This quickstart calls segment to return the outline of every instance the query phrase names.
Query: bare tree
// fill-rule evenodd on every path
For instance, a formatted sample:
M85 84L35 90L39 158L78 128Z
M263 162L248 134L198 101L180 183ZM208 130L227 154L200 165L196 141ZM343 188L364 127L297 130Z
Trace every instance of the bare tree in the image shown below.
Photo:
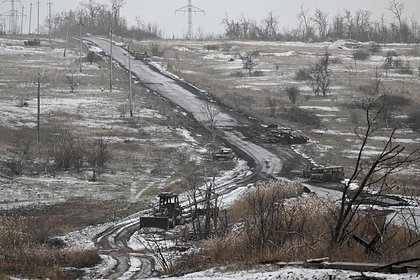
M331 70L329 68L330 61L329 60L330 55L327 51L323 56L316 64L312 66L311 71L311 78L309 82L315 95L321 95L326 96L330 89L332 78Z
M328 23L327 19L328 15L328 14L323 12L318 8L317 8L314 13L312 20L315 22L318 27L319 38L322 40L325 40L327 31Z
M332 35L337 38L343 38L345 34L345 30L344 17L338 14L334 17L332 27Z
M67 75L65 76L68 84L70 88L71 93L74 93L75 89L79 86L79 84L76 80L74 76L74 74L70 74L72 75Z
M248 70L249 76L251 77L253 73L255 67L259 64L259 60L255 58L260 54L256 51L254 51L244 54L245 55L240 54L240 57L242 61L243 70L244 69Z
M265 19L263 20L264 24L263 31L265 40L276 40L277 34L278 17L274 16L272 11L270 11Z
M310 20L307 15L308 11L304 9L304 4L302 4L300 8L300 11L297 16L299 21L299 25L302 33L302 36L303 40L307 40L311 38L313 35L313 28L311 25Z
M224 233L226 229L226 223L221 220L219 216L220 212L219 207L220 202L219 195L215 192L216 185L213 177L212 181L206 182L205 188L201 189L197 185L193 185L193 188L189 190L188 195L189 202L191 211L192 223L195 239L206 239L213 236L217 236Z
M388 179L391 175L417 160L419 160L418 154L420 149L406 153L405 148L398 144L394 143L396 128L392 130L388 137L387 141L380 152L369 162L365 162L367 149L370 140L381 127L381 116L386 108L377 105L380 103L376 97L369 97L362 104L366 120L366 127L355 131L361 142L361 144L352 174L344 186L343 193L341 197L339 210L337 215L333 233L333 243L340 245L347 241L358 226L353 223L360 212L360 207L363 202L392 186ZM367 189L375 191L374 194Z
M403 21L402 17L404 9L405 8L404 3L394 0L392 0L391 2L390 0L390 5L388 9L394 16L397 20L399 25L399 32L401 32L403 28ZM400 34L399 37L400 42L402 39L402 34Z
M217 117L218 116L220 112L217 107L212 104L208 102L201 108L201 113L205 119L205 121L208 125L210 129L210 131L212 135L212 143L215 144L216 140Z
M110 153L108 148L108 144L103 138L103 137L98 138L100 139L93 141L95 142L87 146L88 150L86 152L87 161L92 169L92 181L96 181L99 175L102 173L106 163L110 158Z

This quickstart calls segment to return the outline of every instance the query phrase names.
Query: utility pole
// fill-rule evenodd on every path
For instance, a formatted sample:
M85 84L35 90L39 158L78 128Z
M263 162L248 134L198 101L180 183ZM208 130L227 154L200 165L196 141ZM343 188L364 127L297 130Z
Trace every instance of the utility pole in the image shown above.
M24 16L24 7L22 4L21 11L21 33L20 31L21 35L23 35L23 30Z
M68 42L68 37L70 28L70 24L68 21L67 25L67 29L66 33L65 42L64 52L63 56L66 57L67 46Z
M79 48L79 60L80 72L82 72L82 46L83 48L82 43L82 19L80 16L79 27L79 42L80 40L79 45L80 43Z
M38 16L37 14L37 34L39 39L40 33L40 3L38 0L37 5L37 10L38 8L37 12Z
M29 28L28 32L29 36L31 34L31 30L32 16L32 5L33 5L31 1L30 5L30 9L29 20Z
M205 11L193 5L192 4L192 0L188 0L188 5L187 5L176 10L175 13L179 12L188 13L188 19L187 34L187 38L190 39L193 37L193 14L201 13L205 14Z
M130 117L133 117L133 113L132 98L132 72L131 70L132 64L130 51L127 52L127 53L129 61L129 101Z
M37 81L38 85L37 96L37 130L37 142L40 143L40 95L41 91L40 80L40 74L38 71L38 76Z
M112 1L111 8L111 18L110 37L110 85L109 90L110 88L110 93L112 93L113 85L112 81L113 79L113 37L114 19L114 10L115 8L114 1Z
M51 44L51 19L52 21L51 10L52 3L51 1L47 3L48 7L48 17L49 33L49 44Z

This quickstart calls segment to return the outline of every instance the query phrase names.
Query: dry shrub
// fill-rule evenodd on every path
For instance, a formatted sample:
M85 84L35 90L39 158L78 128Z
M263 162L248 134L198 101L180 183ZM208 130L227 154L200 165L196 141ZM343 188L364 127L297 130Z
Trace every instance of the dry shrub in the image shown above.
M318 252L328 250L325 244L329 244L330 223L331 219L330 210L331 204L312 197L302 197L302 187L297 184L293 184L274 182L269 182L257 187L254 191L245 196L239 203L230 210L229 221L236 221L240 226L232 231L225 239L213 240L206 243L203 250L207 256L222 263L232 261L244 260L250 262L261 262L268 261L274 258L278 260L295 260L318 256ZM232 249L226 251L227 246Z
M390 262L398 260L411 258L419 255L420 247L418 234L405 228L389 223L388 212L374 210L373 207L358 211L349 228L354 228L346 242L340 246L332 243L332 239L335 220L339 207L335 202L308 195L302 196L302 187L297 184L278 182L269 182L260 185L246 195L235 205L229 211L229 222L234 225L229 234L222 238L208 240L203 243L199 252L181 260L173 269L177 270L190 271L192 267L202 269L220 265L231 266L282 261L296 261L310 258L329 257L336 261L347 261ZM353 238L351 234L356 235L369 243L376 240L372 251L367 249Z
M420 111L417 111L410 113L409 118L407 120L408 123L413 130L420 131Z
M310 127L314 127L317 128L321 126L321 120L319 117L312 113L304 109L303 109L296 107L292 107L294 108L289 108L285 113L283 117L287 119L292 122L298 123L298 124Z
M235 77L243 77L246 75L241 71L233 71L235 72L231 72L230 75L230 76Z
M252 76L257 77L259 77L264 76L264 72L259 70L257 70L253 72Z
M354 60L362 60L360 61L368 60L370 58L370 54L367 50L363 49L359 49L353 52L353 56Z
M302 81L306 81L311 79L311 69L307 68L300 68L300 69L296 71L294 79L297 80Z
M83 250L71 251L53 246L50 238L53 233L51 222L47 219L44 223L42 218L9 216L4 216L0 218L1 229L0 227L0 250L1 254L0 265L0 270L4 273L21 277L33 277L53 279L76 279L82 271L72 270L64 270L65 267L78 268L93 266L99 262L100 258L96 250ZM57 245L57 241L53 244Z
M215 51L219 50L220 46L219 44L207 44L209 45L205 45L204 48L205 49L211 51L209 50Z

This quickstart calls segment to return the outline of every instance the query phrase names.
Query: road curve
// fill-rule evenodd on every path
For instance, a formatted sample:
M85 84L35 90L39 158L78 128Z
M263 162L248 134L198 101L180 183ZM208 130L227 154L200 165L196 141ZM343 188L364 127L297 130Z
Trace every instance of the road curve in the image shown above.
M247 131L246 127L253 125L249 121L241 119L239 126L238 122L239 116L227 110L223 106L209 100L207 96L177 80L157 71L156 69L141 61L132 59L132 72L145 87L176 104L192 115L199 123L208 128L208 117L203 112L203 108L210 103L220 112L216 115L217 135L230 145L253 165L253 172L244 171L230 178L229 182L218 186L217 193L222 194L227 194L239 187L256 180L256 176L262 178L275 178L280 176L286 164L292 160L302 162L301 158L292 152L289 147L285 147L275 153L250 140L241 131ZM95 237L94 241L101 254L107 258L109 265L105 272L89 276L95 279L136 279L151 276L155 265L153 256L132 251L127 242L138 228L139 212L136 217L126 218ZM126 49L119 46L113 45L113 60L127 70L129 61ZM89 37L83 39L94 44L105 52L110 54L110 45L109 40Z
M173 79L159 72L142 61L133 59L131 70L133 74L137 76L141 83L147 88L164 97L191 114L203 126L208 127L208 118L202 111L210 102L219 112L216 117L217 133L223 140L240 150L254 162L256 171L266 177L277 177L282 171L284 160L275 154L261 146L248 140L242 133L244 126L250 126L251 122L241 121L240 128L237 121L238 117L221 106L214 103L207 99L202 95L198 95L183 87L182 82ZM128 55L126 50L119 46L114 45L113 50L113 60L128 70ZM107 53L110 53L110 45L109 40L88 37L84 39L93 43Z

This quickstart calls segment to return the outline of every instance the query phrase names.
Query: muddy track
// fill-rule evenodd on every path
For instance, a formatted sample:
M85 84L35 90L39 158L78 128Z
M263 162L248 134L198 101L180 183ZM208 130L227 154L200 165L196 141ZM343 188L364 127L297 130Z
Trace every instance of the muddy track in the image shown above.
M210 104L216 104L219 113L216 120L217 124L217 135L226 143L236 151L238 155L248 161L253 171L247 170L240 174L236 174L226 183L217 186L216 191L219 195L227 195L240 187L261 179L275 178L285 175L285 166L297 168L306 164L305 160L291 151L289 146L274 150L251 141L251 137L246 133L254 124L243 116L237 114L220 104L214 102ZM97 275L94 277L109 279L133 279L144 278L152 275L155 268L155 262L152 255L136 252L129 248L128 241L138 228L140 212L136 216L128 218L109 228L102 233L95 237L94 241L101 254L112 260L113 266L110 265L104 275ZM137 76L140 82L146 87L180 107L187 112L199 123L208 130L206 117L202 114L202 108L211 101L199 90L179 80L175 80L165 73L161 73L156 68L138 60L132 60L132 73ZM124 68L128 69L127 51L118 46L113 46L114 61ZM84 38L109 54L109 41L98 38ZM188 208L185 198L181 203L184 208ZM133 266L134 262L138 266Z
M95 246L98 248L100 254L110 259L114 260L105 272L100 275L90 275L89 277L104 279L133 279L146 278L152 276L155 269L155 260L151 252L139 252L132 250L129 246L129 240L139 228L139 218L145 211L131 216L108 228L103 232L97 235L94 239ZM262 178L254 173L248 174L237 174L231 178L228 182L216 186L215 190L220 196L229 194L234 191L240 186L248 185ZM185 210L191 207L186 198L180 200L180 202ZM133 262L142 265L133 267Z

